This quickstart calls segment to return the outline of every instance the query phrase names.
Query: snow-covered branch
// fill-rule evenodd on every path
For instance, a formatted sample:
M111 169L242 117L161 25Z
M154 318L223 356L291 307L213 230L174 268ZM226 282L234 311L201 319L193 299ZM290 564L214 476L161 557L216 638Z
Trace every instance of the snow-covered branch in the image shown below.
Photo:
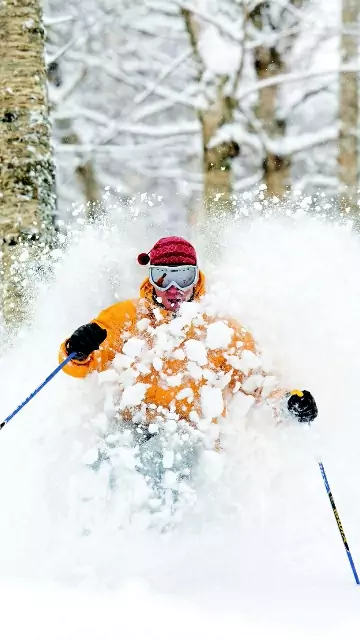
M312 133L304 133L299 136L289 136L289 135L282 139L275 139L271 140L267 138L266 141L267 148L274 154L280 156L291 156L297 153L309 150L310 149L327 143L336 140L338 136L338 126L331 126Z
M53 18L45 16L44 17L43 21L46 28L69 22L72 22L76 20L75 16L68 15L70 16L66 16L55 18Z
M189 12L193 15L197 17L218 29L221 34L227 37L238 44L242 44L243 38L243 33L238 33L238 30L230 25L225 23L221 18L215 18L210 14L188 2L179 0L174 0L175 4L181 9Z
M192 55L192 49L188 48L183 52L162 72L154 83L134 99L134 103L138 105L142 103L152 95L160 85L166 79L184 62Z
M64 144L55 142L54 147L57 153L64 155L72 155L77 154L90 156L95 153L98 155L109 156L116 155L117 158L122 159L126 162L131 158L137 158L141 161L145 157L152 158L155 150L163 151L166 146L166 141L162 140L154 140L150 143L140 144L113 144L103 145L87 143L79 144ZM173 143L169 141L169 149Z
M222 126L217 130L215 134L210 140L208 144L209 148L214 148L224 143L235 141L240 145L245 145L257 153L261 153L262 146L257 136L252 134L248 131L247 131L243 125L237 122L233 122Z
M311 98L315 98L321 94L327 93L331 93L332 90L328 81L326 85L321 85L302 94L293 102L291 102L283 108L280 112L282 118L288 118L292 114L298 109L303 107L305 102Z
M237 97L240 102L252 94L256 93L261 89L282 84L291 83L322 76L353 72L358 74L360 71L360 65L352 63L351 64L343 65L336 67L332 67L301 72L293 72L284 74L280 74L274 77L260 81L249 86L245 89L239 92L238 93Z
M68 111L64 108L59 115L62 118L70 118L77 119L81 118L89 120L98 124L107 126L110 124L115 127L118 133L125 133L147 137L156 138L164 138L185 135L191 135L199 133L200 129L199 125L196 121L192 122L186 120L173 124L155 126L136 124L121 121L112 123L109 120L108 116L101 114L100 112L89 109L79 107L75 110Z
M96 57L88 54L78 53L73 52L69 57L71 60L82 62L93 68L99 68L112 78L125 84L137 90L144 89L151 94L155 94L160 97L193 109L198 109L201 105L197 101L188 97L186 91L176 92L171 89L166 87L162 87L158 84L149 82L144 75L136 74L130 75L126 73L119 67L115 65L108 60Z

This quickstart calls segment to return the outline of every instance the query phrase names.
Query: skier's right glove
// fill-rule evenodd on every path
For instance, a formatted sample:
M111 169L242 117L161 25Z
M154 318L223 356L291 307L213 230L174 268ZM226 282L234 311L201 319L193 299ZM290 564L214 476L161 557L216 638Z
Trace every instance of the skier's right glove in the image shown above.
M301 423L310 423L318 416L318 409L314 398L310 392L306 390L301 391L295 390L288 396L287 405L288 411Z
M99 326L97 323L93 322L79 327L65 343L66 352L69 355L74 352L76 353L76 359L81 361L86 359L93 351L98 349L100 345L107 337L107 331Z

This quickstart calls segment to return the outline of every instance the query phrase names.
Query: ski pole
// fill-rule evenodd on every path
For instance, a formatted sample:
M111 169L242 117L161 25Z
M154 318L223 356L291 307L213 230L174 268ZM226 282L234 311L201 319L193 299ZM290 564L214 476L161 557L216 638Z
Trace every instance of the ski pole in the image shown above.
M56 374L72 359L77 355L73 352L60 364L55 368L52 372L33 392L0 424L0 430L29 402Z
M343 542L350 565L357 585L359 585L360 583L358 575L355 566L344 531L335 503L325 471L323 463L318 459L318 463L324 483L330 502L337 525Z

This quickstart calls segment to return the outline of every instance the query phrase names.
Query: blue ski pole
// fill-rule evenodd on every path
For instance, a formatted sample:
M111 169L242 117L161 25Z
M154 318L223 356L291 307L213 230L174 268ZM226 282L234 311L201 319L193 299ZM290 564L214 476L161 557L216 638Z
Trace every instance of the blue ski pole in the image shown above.
M336 521L346 552L353 574L357 585L359 585L360 583L358 575L355 566L344 531L335 503L325 471L322 461L318 461L318 463L324 483Z
M12 413L0 424L0 430L29 402L40 390L44 388L47 383L72 359L77 355L73 352L60 364L56 367L48 377L43 381L41 385L36 388Z

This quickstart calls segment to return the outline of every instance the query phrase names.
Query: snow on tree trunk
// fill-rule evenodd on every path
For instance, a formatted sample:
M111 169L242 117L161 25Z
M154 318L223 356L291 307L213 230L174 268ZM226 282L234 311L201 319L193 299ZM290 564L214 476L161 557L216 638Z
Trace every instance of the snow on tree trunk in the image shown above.
M277 85L262 87L259 91L259 99L256 111L256 115L268 137L273 139L285 137L286 129L286 123L277 117L277 111L278 89ZM290 162L288 157L274 153L266 148L263 163L263 180L267 187L267 196L276 196L280 198L284 196L286 189L289 185ZM275 45L269 46L262 44L254 49L255 69L259 81L272 78L285 72L285 65L281 54ZM269 2L264 2L257 5L255 9L251 12L250 17L256 28L261 32L264 28L265 17L269 9Z
M48 115L44 53L44 33L40 0L7 0L0 4L0 162L0 227L2 242L2 267L1 271L3 312L5 321L21 321L25 313L26 283L18 268L27 255L34 256L45 251L52 236L54 225L54 171L50 141L50 127Z
M343 195L342 202L344 209L355 206L358 181L358 154L357 150L358 144L357 136L358 124L358 105L359 101L358 88L358 74L354 72L345 72L340 74L340 100L339 109L340 127L338 160L339 176L340 182L343 188ZM340 45L341 49L342 64L358 62L358 41L356 30L358 23L359 7L358 0L343 0L342 9L342 32Z

